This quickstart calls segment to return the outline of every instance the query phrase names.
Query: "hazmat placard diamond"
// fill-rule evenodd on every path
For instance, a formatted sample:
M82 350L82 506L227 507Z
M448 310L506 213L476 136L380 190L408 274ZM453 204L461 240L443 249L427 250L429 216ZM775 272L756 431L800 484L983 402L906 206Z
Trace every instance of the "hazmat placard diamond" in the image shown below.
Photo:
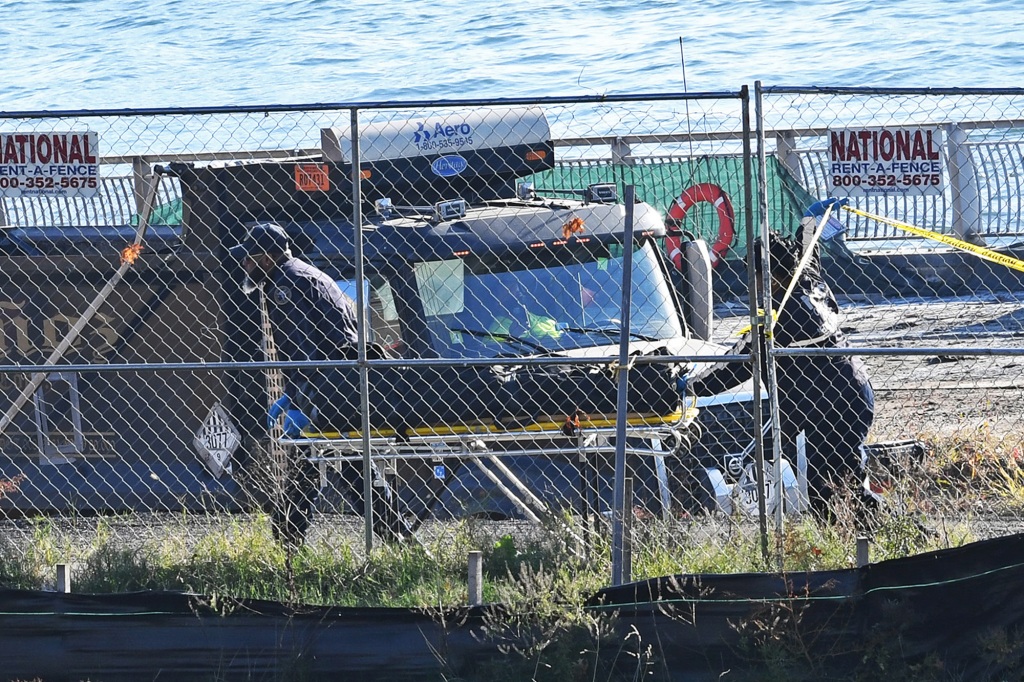
M232 475L231 456L241 443L241 436L223 406L218 402L213 407L196 434L194 444L200 457L214 476L219 479L224 473Z

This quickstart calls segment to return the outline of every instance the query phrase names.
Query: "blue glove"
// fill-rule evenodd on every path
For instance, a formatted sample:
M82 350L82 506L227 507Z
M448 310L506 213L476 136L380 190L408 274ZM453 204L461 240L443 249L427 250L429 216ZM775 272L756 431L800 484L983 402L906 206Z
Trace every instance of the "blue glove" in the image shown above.
M685 400L687 396L687 391L689 375L683 374L676 379L676 387L677 391L681 397Z
M291 438L295 438L300 436L303 429L311 424L311 420L300 410L296 409L292 409L287 411L284 421L283 427L285 435Z
M290 397L285 393L271 405L268 411L267 424L268 430L272 430L277 423L281 415L290 407L291 401Z
M803 217L820 217L824 215L827 208L831 206L833 210L833 215L838 208L849 204L849 197L835 198L834 197L816 202L807 208Z

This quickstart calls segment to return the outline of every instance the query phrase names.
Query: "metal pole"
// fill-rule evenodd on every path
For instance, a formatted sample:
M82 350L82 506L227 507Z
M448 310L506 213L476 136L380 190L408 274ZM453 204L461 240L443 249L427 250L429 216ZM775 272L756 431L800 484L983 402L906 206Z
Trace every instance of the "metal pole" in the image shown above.
M766 372L771 413L773 440L773 473L777 491L781 486L781 427L774 355L773 330L774 318L772 314L773 298L771 287L771 267L769 250L765 248L762 255L761 288L758 292L762 310L761 323L754 328L757 334L763 334L763 361ZM766 155L764 141L764 126L760 80L756 84L756 114L758 129L758 156L760 174L759 191L759 206L761 210L761 234L762 244L767 244L769 228L767 215L768 209ZM766 517L766 494L763 448L757 447L757 460L759 516ZM781 534L783 527L783 506L780 498L777 502L774 515L776 533ZM776 559L779 570L783 568L783 557L780 551Z
M743 101L744 151L744 170L745 212L747 247L747 275L749 286L749 310L751 330L753 337L752 351L753 407L755 476L758 489L758 521L763 561L767 564L770 559L767 534L767 512L765 496L764 465L764 435L762 389L762 366L766 359L762 357L762 347L758 335L763 330L759 324L758 305L762 297L756 288L756 275L751 251L754 239L752 160L750 146L749 98L745 97ZM761 107L761 81L755 81L755 109L757 136L757 149L759 173L758 184L758 199L762 235L767 233L767 203L766 168L763 117ZM745 85L742 93L748 94Z
M373 470L371 457L369 405L369 380L367 362L367 332L364 313L367 303L363 287L364 276L363 239L360 155L358 109L353 108L350 112L351 150L351 171L355 258L355 278L358 346L357 347L357 362L359 373L362 450L364 517L364 535L366 551L371 552L373 545L374 512L373 507Z
M487 460L523 495L523 499L528 503L533 505L534 509L546 516L551 516L551 509L536 495L530 489L497 455L488 455Z
M633 479L631 476L626 476L624 486L624 506L623 527L623 562L621 582L632 582L632 575L633 533L633 513L632 513L634 494Z
M72 346L80 334L134 263L138 255L147 230L155 199L155 194L162 168L158 165L154 170L154 179L147 196L144 209L139 215L139 223L133 243L122 252L120 267L114 274L50 355L44 364L55 365ZM45 380L49 373L37 373L32 376L21 393L12 403L8 410L0 420L0 435L4 432L27 401Z
M530 509L529 504L522 500L502 481L500 477L487 467L479 458L474 456L470 459L494 484L503 495L518 508L527 519L534 523L541 523L541 519Z
M145 210L147 198L150 193L150 185L147 183L157 183L158 178L149 179L148 166L144 157L138 156L132 157L134 203L136 208L136 213L141 214Z
M624 545L625 483L626 465L625 458L629 357L631 289L631 274L633 254L633 245L635 186L627 185L624 189L625 213L621 310L621 326L619 344L619 359L617 367L617 405L615 463L613 498L612 551L612 585L622 585L624 561Z

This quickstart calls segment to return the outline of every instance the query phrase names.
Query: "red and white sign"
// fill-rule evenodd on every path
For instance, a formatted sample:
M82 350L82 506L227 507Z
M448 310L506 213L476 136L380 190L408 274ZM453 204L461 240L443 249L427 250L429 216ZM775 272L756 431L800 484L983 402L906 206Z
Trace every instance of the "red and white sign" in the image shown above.
M90 197L95 195L99 188L99 163L97 134L93 132L15 132L0 134L0 197L38 196Z
M941 194L944 183L944 167L942 157L942 130L936 127L884 127L834 130L829 131L829 160L830 196L862 196L876 194L933 195Z

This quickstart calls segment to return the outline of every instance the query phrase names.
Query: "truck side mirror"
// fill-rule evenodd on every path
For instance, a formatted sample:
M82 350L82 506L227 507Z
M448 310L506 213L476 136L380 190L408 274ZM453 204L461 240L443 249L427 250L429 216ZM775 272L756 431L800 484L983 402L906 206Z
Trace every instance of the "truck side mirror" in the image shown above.
M702 340L711 340L713 321L712 267L709 247L703 239L697 239L681 243L681 270L685 284L685 289L681 294L685 317L693 337Z

